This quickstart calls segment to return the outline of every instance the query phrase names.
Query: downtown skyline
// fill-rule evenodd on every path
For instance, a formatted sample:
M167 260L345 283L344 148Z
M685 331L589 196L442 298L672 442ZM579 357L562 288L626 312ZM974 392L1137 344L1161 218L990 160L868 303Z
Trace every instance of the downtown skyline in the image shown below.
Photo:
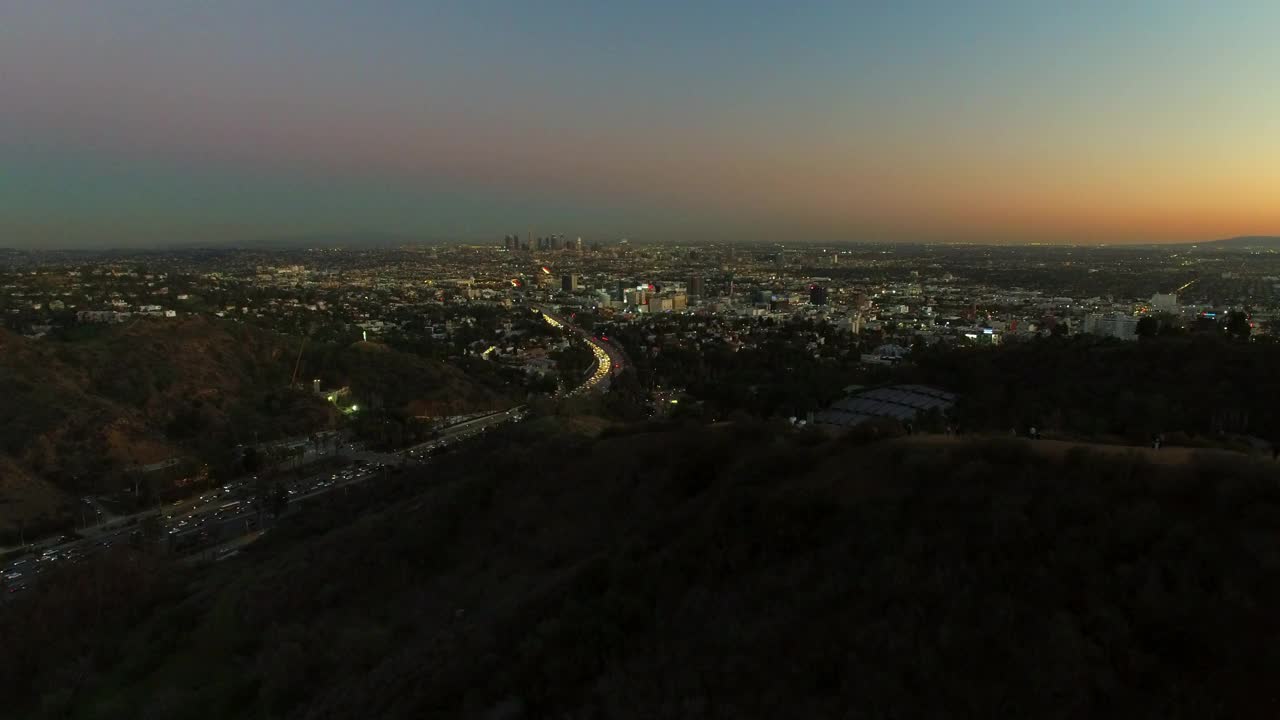
M1011 2L906 2L887 8L864 3L706 2L693 7L667 0L621 8L579 3L306 3L4 2L0 13L0 247L92 247L237 242L284 236L374 233L425 239L483 239L518 231L566 228L585 236L678 240L1138 243L1203 241L1236 235L1280 234L1280 97L1266 89L1280 71L1280 51L1270 39L1280 8L1264 2L1087 2L1048 10Z

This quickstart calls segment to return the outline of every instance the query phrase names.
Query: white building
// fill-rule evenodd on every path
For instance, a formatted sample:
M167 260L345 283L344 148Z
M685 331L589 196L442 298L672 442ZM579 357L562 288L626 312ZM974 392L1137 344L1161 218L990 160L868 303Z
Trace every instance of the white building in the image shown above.
M1106 315L1091 314L1085 317L1082 330L1085 333L1107 337L1114 337L1124 340L1137 340L1136 330L1140 318L1118 314Z
M860 314L856 314L845 317L837 326L838 328L856 335L861 332L864 326L864 320Z
M1152 296L1150 304L1153 311L1177 314L1180 308L1177 294L1163 294L1157 293Z

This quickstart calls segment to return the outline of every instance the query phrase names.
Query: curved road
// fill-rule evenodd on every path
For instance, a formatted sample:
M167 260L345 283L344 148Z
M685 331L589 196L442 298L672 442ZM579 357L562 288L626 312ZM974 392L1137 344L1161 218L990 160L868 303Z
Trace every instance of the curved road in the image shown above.
M596 367L592 374L583 384L566 394L567 397L596 389L606 390L613 375L624 366L624 360L620 351L611 343L604 339L592 335L574 324L538 305L531 305L533 309L541 314L546 322L554 327L562 328L583 340L592 351L596 359Z

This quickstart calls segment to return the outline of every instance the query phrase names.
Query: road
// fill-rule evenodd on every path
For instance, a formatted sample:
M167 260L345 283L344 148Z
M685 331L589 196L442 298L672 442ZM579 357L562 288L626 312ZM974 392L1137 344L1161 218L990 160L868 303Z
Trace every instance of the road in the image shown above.
M606 338L593 335L541 306L533 305L533 309L541 314L546 322L554 327L560 328L582 339L595 356L596 364L590 376L579 386L563 395L569 397L596 389L603 390L607 389L614 373L624 368L624 360L620 351Z
M527 415L526 406L522 405L503 411L499 411L481 416L452 425L440 431L440 436L398 452L395 457L402 461L420 461L450 445L470 438L485 432L491 428L510 422L519 422Z
M79 564L117 544L128 543L152 517L158 518L164 544L173 552L201 559L221 559L237 552L266 531L260 525L263 517L256 476L232 481L198 495L166 505L124 516L99 515L95 499L85 501L102 520L98 524L78 530L78 537L66 535L47 538L27 546L28 553L7 562L0 570L1 599L27 588L41 575L59 563ZM338 454L354 462L355 466L335 471L327 471L282 484L291 505L373 478L409 464L427 464L431 457L503 424L522 421L528 412L524 405L506 410L468 416L441 430L434 439L397 452L374 452L349 443L338 447ZM596 366L582 384L565 394L571 396L607 387L613 372L622 366L622 355L612 344L537 308L548 322L579 336L596 354Z
M147 519L158 516L164 545L173 553L187 555L187 562L225 558L265 532L255 477L233 481L184 500L114 519L80 531L80 537L58 536L26 546L29 552L6 563L0 570L1 600L30 586L41 575L61 563L79 564L117 544L128 544ZM444 452L499 425L523 420L527 411L521 406L508 410L476 415L443 429L434 440L394 453L380 453L345 444L338 451L355 465L339 470L331 470L280 484L289 497L290 506L389 473L405 465L427 463L433 455Z

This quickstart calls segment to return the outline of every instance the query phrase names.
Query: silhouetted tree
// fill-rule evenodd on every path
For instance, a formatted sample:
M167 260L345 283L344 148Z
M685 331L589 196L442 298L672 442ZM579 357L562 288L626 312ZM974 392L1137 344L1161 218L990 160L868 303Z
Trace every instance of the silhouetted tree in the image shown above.
M1252 330L1247 314L1241 311L1234 311L1229 314L1226 324L1226 331L1232 336L1239 339L1248 339Z
M255 473L262 467L263 461L261 454L256 447L251 446L245 449L242 458L242 464L245 471L249 473Z
M1191 325L1191 331L1195 333L1215 333L1218 329L1218 324L1213 320L1204 316L1200 316L1195 319Z

